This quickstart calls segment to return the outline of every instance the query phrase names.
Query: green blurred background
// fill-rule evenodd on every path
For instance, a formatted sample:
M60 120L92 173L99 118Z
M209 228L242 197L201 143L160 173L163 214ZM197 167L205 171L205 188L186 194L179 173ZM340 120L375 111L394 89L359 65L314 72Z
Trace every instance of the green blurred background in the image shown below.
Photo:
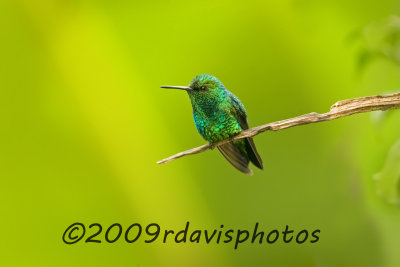
M399 20L400 2L396 0L368 1L319 1L313 0L269 1L130 1L2 0L0 4L0 124L0 208L1 216L0 261L2 266L400 266L400 217L398 191L400 172L400 111L357 115L335 121L264 133L254 138L266 168L249 177L238 172L215 150L188 157L163 165L156 165L156 161L173 154L205 143L195 129L189 100L185 92L159 89L160 84L187 85L196 74L209 73L219 78L246 106L250 124L254 126L311 112L326 112L336 100L392 92L400 89L400 25ZM257 221L263 231L283 230L286 224L295 231L321 229L320 242L302 244L277 242L273 245L244 243L235 251L232 244L162 244L161 239L151 244L144 244L143 239L133 244L120 241L113 243L64 245L61 238L65 228L77 221L89 224L99 221L105 228L116 221L126 227L135 221L144 225L155 222L168 229L181 230L189 220L191 229L218 229L221 223L227 228L252 230Z

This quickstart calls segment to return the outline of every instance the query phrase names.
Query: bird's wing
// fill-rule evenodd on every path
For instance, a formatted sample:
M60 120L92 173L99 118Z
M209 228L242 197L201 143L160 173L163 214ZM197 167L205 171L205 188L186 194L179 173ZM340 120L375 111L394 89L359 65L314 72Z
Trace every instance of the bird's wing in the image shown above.
M243 105L236 96L229 92L229 94L232 104L232 111L231 111L236 118L238 122L242 129L244 129L244 130L249 128L246 111Z
M231 93L230 94L230 98L232 102L232 112L235 116L239 124L243 130L245 130L249 128L246 111L243 105L238 99L238 98ZM250 137L244 139L246 144L246 150L247 152L251 162L256 166L261 169L263 169L263 163L261 158L256 149L253 139Z

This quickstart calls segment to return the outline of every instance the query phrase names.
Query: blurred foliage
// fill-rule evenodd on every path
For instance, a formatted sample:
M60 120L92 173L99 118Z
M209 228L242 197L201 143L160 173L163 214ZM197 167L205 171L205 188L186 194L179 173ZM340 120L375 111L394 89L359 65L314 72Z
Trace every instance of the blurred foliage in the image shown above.
M400 111L392 111L377 128L366 114L260 135L254 139L264 161L265 171L254 170L256 175L248 177L236 171L214 150L159 166L155 162L169 155L204 143L195 128L187 94L159 89L162 84L187 85L195 74L209 73L219 78L245 105L251 126L312 112L324 112L337 100L396 91L400 86L397 22L400 9L398 1L291 0L279 1L160 1L42 0L36 1L0 0L0 58L0 195L1 261L4 266L242 266L370 266L396 267L400 265L400 208L383 201L377 194L373 174L380 172L383 192L393 192L390 183L395 183L396 162L390 149L399 138ZM61 236L66 227L77 220L87 224L98 222L107 225L117 222L125 226L135 222L145 224L156 222L164 228L181 230L188 220L195 228L216 229L223 223L226 227L248 229L258 222L265 231L289 226L295 230L321 228L320 243L302 245L279 243L273 245L245 244L237 250L226 244L180 244L146 243L80 244L69 246L62 243ZM357 73L359 53L364 50L376 56ZM348 44L348 35L366 26L353 46Z
M358 62L359 69L365 69L368 64L373 64L375 60L387 60L394 63L400 67L400 17L396 15L392 15L387 18L372 22L363 28L353 36L355 40L361 41L361 47ZM400 159L397 155L400 141L397 141L392 147L388 155L382 170L373 177L376 179L376 191L384 200L392 204L399 204L399 186L398 182L400 174L399 171ZM371 113L371 119L377 128L378 133L381 127L384 127L385 120L387 120L389 115L398 112L397 111L388 111ZM394 91L384 93L393 93Z
M377 190L378 194L382 196L384 199L390 203L398 205L400 204L400 141L397 141L391 149L385 162L385 164L382 170L374 176L376 183Z
M361 31L355 33L354 37L360 37L363 44L363 48L360 53L359 58L359 66L362 68L373 60L382 57L391 60L397 64L400 64L400 17L395 15L388 16L388 18L373 22L364 27L363 27ZM356 40L359 38L355 38Z

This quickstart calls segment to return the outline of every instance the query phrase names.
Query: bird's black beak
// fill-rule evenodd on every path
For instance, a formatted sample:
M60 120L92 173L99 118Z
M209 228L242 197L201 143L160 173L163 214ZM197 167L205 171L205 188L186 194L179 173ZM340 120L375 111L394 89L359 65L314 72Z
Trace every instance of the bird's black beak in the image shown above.
M172 89L179 89L188 91L193 90L191 87L185 86L161 86L161 88Z

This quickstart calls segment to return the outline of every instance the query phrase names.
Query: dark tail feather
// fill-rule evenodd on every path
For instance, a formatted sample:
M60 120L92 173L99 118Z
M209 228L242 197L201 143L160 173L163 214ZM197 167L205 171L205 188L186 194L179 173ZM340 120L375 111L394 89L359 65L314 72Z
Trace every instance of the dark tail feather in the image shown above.
M263 169L263 163L261 158L256 149L254 142L252 138L247 138L245 139L246 149L247 153L250 160L254 165L260 169Z
M240 171L247 174L251 175L253 174L251 170L248 166L249 164L249 158L240 151L240 149L235 146L231 143L227 143L217 147L219 150L225 158L236 168Z

